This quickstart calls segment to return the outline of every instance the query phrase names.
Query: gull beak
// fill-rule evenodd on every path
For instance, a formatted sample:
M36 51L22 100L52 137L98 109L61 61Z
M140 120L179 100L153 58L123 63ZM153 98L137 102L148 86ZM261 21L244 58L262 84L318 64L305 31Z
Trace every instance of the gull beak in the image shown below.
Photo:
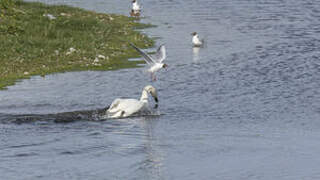
M150 89L146 91L149 92L154 99L157 105L159 101L158 99L157 92L155 88L151 86L150 88L149 86Z

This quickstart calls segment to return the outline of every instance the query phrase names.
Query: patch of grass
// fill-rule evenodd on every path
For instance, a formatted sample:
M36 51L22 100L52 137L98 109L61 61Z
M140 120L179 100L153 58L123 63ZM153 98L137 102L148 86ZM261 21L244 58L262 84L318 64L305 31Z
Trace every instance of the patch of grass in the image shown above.
M131 42L142 48L147 48L154 45L154 41L140 32L135 30L152 26L135 22L136 19L120 15L97 13L63 5L51 6L40 3L32 3L20 1L8 0L1 0L0 5L0 90L15 83L19 79L28 78L33 75L43 75L59 72L89 70L112 70L122 68L137 67L139 62L128 61L129 58L138 57L138 53L127 44ZM54 20L49 18L54 16Z

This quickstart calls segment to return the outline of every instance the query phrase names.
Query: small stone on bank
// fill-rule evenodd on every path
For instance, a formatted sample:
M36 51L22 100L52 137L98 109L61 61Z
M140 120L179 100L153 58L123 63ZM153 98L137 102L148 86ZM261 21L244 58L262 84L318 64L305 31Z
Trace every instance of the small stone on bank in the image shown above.
M72 47L68 49L70 50L65 54L68 55L69 55L76 51L76 49Z
M103 55L98 55L98 58L105 59L107 58Z
M43 16L47 17L51 20L53 20L57 18L51 14L43 14Z
M93 62L96 63L100 62L98 61L100 60L96 57Z

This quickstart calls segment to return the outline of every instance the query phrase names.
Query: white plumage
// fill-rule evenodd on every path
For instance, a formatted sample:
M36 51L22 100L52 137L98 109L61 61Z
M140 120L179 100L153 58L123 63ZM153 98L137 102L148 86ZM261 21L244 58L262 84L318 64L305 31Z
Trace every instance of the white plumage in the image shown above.
M151 108L149 107L148 98L148 94L149 92L158 104L158 102L157 93L155 88L153 86L149 85L145 87L144 86L140 100L134 99L122 99L118 98L113 101L109 108L106 112L108 118L121 118L130 116L137 113L149 113Z
M133 0L132 3L132 10L136 13L137 13L141 10L140 6L137 1L138 0Z
M204 42L204 40L200 40L198 33L194 32L190 35L194 36L192 38L192 42L194 47L202 47Z
M156 80L155 72L156 72L163 68L167 68L169 66L166 64L162 62L166 59L166 50L164 45L160 45L160 46L157 50L157 52L153 55L149 55L134 45L130 43L130 45L140 53L144 58L144 59L146 62L150 67L148 70L148 72L150 72L152 76L152 80Z

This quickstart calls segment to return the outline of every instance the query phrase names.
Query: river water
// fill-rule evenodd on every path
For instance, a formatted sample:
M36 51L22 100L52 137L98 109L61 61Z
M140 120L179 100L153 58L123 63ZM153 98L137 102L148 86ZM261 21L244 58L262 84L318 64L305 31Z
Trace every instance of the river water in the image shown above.
M285 0L160 0L156 1L142 1L142 22L154 24L158 27L142 30L150 36L157 38L157 44L166 43L168 57L166 61L170 68L158 73L158 81L152 83L144 68L140 68L103 72L75 72L36 77L22 81L0 93L0 179L47 179L130 179L233 180L265 180L320 179L320 59L320 1L314 0L297 1ZM128 97L139 98L142 88L148 84L154 85L158 90L160 104L158 109L161 115L138 117L116 120L101 120L92 116L86 116L94 111L108 106L115 97ZM108 0L43 0L42 2L53 4L65 4L102 12L109 12L129 15L130 1ZM198 49L192 48L190 34L196 30L206 41L205 47ZM94 110L88 113L80 110ZM79 110L79 113L67 113Z

